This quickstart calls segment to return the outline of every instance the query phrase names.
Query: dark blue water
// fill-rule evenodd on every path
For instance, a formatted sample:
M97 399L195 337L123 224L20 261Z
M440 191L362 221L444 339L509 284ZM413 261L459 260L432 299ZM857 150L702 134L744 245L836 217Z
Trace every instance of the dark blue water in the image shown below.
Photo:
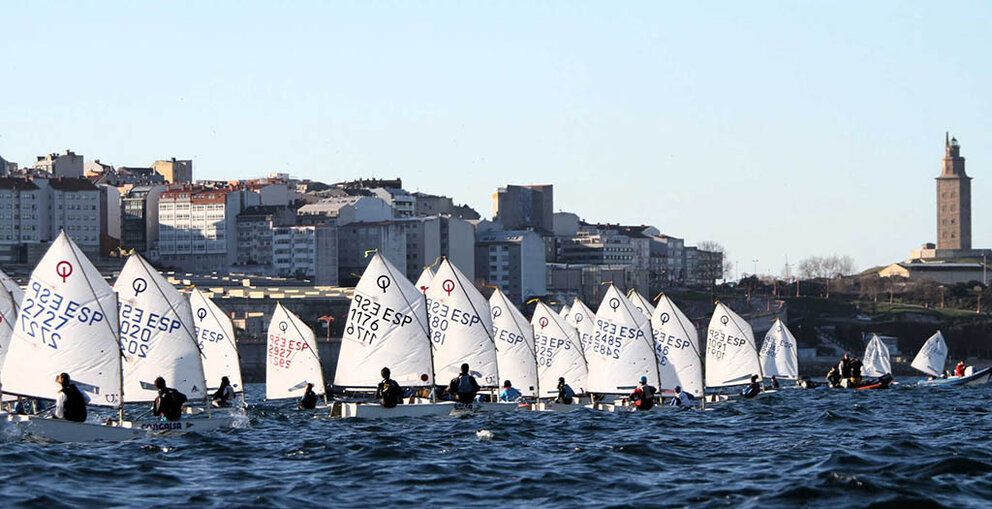
M972 388L918 388L904 384L887 391L787 390L756 400L717 405L711 411L657 411L635 414L613 414L584 410L567 414L522 413L388 421L331 420L297 412L286 405L259 403L249 406L249 426L205 436L160 436L122 444L46 444L8 435L0 447L0 499L6 505L53 506L325 506L380 507L401 506L532 506L555 507L600 506L903 507L907 502L952 507L988 507L992 495L991 386ZM249 387L249 400L261 398L261 386ZM491 431L491 439L479 438L479 430Z

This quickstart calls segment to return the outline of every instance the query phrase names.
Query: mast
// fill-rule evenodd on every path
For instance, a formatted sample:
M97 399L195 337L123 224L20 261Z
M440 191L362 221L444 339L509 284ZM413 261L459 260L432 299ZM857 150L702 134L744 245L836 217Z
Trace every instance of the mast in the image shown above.
M433 340L431 335L430 322L430 306L426 294L427 286L420 287L425 305L425 314L427 317L426 324L426 328L430 361L431 379L432 383L429 388L429 398L432 403L436 403L436 389L437 383L434 362L434 349ZM425 266L423 270L428 270L429 266Z
M122 425L124 417L124 368L123 370L124 353L121 341L119 319L118 320L118 324L116 338L118 345L119 378L120 385L119 390L118 421L118 425ZM119 301L119 293L115 291L114 293L115 303L118 309L120 308Z

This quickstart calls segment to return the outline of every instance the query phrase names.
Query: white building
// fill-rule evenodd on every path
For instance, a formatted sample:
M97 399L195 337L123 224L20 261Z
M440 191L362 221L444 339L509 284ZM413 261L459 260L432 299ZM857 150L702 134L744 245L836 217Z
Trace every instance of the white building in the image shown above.
M545 253L545 244L541 236L532 231L516 230L514 231L490 231L479 235L476 241L476 276L501 289L511 301L519 305L529 298L547 295L547 271Z
M474 279L475 271L475 227L467 221L443 216L400 218L393 221L404 230L406 238L406 277L412 281L417 279L425 266L432 264L440 257L446 257L454 264L470 279Z
M237 260L237 215L248 206L259 205L258 193L230 188L207 188L200 186L183 186L166 190L159 197L159 227L158 246L155 252L162 265L191 271L227 271Z
M38 178L33 181L40 187L49 188L48 198L49 214L42 214L43 221L47 220L47 235L41 240L51 240L56 238L63 229L79 246L87 255L94 256L99 254L101 228L100 215L101 206L99 189L84 178L64 178L44 179Z
M393 208L395 217L412 217L416 215L416 198L410 193L400 188L379 188L370 189L371 193L383 200Z
M277 276L308 278L313 279L315 286L336 286L338 282L337 230L333 225L319 224L304 226L287 226L273 228L272 253L273 266Z
M42 194L47 194L47 189L41 189L32 181L24 178L2 177L0 181L0 263L16 263L23 260L22 248L25 243L39 243L46 232L42 228L42 215L47 214L47 210L40 205L48 201L41 198Z
M38 156L36 159L35 169L46 172L54 177L73 178L84 177L84 159L82 155L78 155L68 149L62 154L54 153L42 156Z
M307 204L298 210L298 215L314 215L336 219L339 226L355 222L370 222L387 221L393 218L393 209L386 201L378 197L362 196L338 196L324 199L316 203Z

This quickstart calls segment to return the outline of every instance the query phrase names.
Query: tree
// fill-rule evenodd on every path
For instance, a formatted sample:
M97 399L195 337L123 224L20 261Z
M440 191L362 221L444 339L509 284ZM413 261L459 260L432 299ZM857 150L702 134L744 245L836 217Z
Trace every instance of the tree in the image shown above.
M798 266L797 272L801 277L806 279L821 278L834 278L840 276L848 275L854 272L854 260L849 256L832 255L825 257L813 256L803 259Z
M719 276L714 278L726 280L733 268L733 264L729 261L727 252L722 245L714 241L702 241L697 244L697 248L700 250L709 252L718 253L721 255L721 262L719 266L713 268L713 272L720 271Z

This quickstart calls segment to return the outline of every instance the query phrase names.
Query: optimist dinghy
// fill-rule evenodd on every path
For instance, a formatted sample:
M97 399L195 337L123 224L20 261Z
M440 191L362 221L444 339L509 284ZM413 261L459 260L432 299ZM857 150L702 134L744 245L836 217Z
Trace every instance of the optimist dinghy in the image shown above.
M315 393L324 399L324 408L328 407L322 367L314 333L300 318L279 303L277 304L268 328L266 371L266 400L300 399L304 394L308 383L313 384Z
M538 369L540 393L534 409L540 411L567 412L582 408L579 395L587 385L588 370L578 337L578 332L559 314L554 313L545 303L538 301L531 322L533 328ZM557 386L559 378L564 378L567 385L573 389L575 395L571 404L555 402L558 392Z
M404 388L421 387L433 393L434 377L431 343L428 335L427 306L423 292L407 280L397 268L379 253L375 253L356 286L349 310L333 385L352 391L374 392L381 380L380 371L384 366L391 369L391 378ZM416 399L410 403L388 408L383 407L380 402L335 402L331 411L331 417L356 418L387 418L450 415L454 403L435 403ZM427 279L422 286L427 287L431 283ZM424 274L430 274L426 268Z

